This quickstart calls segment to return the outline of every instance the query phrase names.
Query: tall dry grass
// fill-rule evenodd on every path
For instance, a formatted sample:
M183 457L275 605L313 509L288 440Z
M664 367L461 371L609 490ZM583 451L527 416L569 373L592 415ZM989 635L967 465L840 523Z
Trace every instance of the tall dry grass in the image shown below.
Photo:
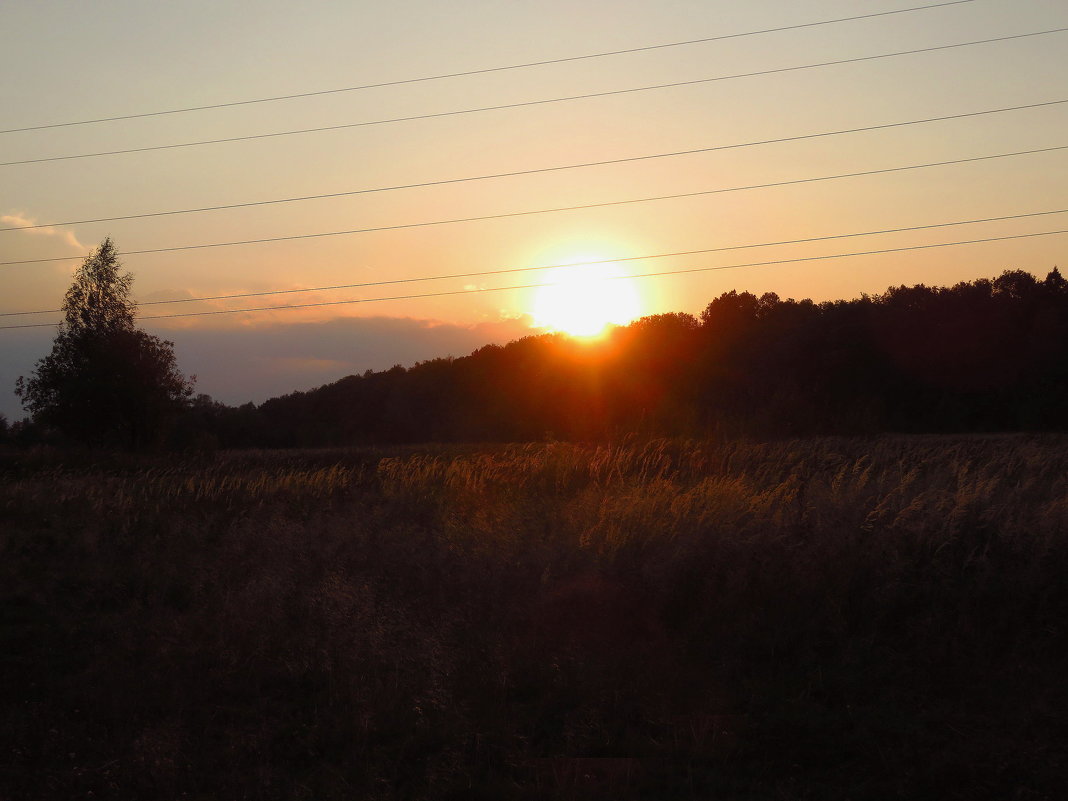
M176 461L7 454L2 461L0 557L2 568L0 795L11 799L84 797L193 798L1053 798L1064 785L1068 590L1068 440L1056 437L888 437L763 443L630 440L602 447L555 443L448 450L252 452Z

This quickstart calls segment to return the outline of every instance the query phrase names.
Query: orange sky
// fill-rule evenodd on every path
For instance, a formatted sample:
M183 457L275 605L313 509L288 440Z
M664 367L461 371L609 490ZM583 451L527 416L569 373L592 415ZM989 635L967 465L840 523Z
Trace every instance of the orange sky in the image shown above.
M614 96L235 143L0 167L0 216L5 227L349 191L696 149L1067 99L1068 32L1007 42ZM911 7L910 2L610 2L334 4L240 3L16 3L6 5L0 60L6 82L1 129L390 81L785 26ZM1068 150L956 165L600 208L275 243L124 257L140 300L301 288L745 245L1068 208ZM111 234L122 251L388 226L731 188L1068 145L1068 104L1001 114L630 163L259 207L0 234L0 262L78 254ZM2 162L437 113L789 67L1066 27L1068 8L1061 0L977 0L924 11L547 66L200 112L0 135ZM401 361L464 353L477 337L521 335L534 310L534 291L514 290L144 324L175 341L183 370L201 373L200 389L230 402L266 397ZM1021 268L1042 276L1062 260L1066 238L1059 235L931 250L692 273L637 281L642 313L699 310L730 288L822 300L883 291L890 284L946 284ZM738 264L1066 229L1068 214L813 243L763 247L619 264L631 274ZM3 267L2 312L57 308L77 261ZM534 283L539 273L510 275L234 301L231 306L349 299ZM0 394L48 350L50 329L0 333ZM387 337L366 339L382 317L409 320ZM277 356L278 334L288 329L302 345L293 355ZM215 303L152 308L155 313L229 307ZM471 337L425 336L436 324ZM239 373L258 358L265 380ZM367 318L364 327L333 325L341 317ZM5 400L0 410L15 417L18 407Z

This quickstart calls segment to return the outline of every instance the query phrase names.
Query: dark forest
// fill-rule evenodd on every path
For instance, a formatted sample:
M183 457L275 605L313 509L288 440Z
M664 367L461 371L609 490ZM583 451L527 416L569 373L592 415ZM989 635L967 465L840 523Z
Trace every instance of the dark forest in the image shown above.
M646 317L590 342L552 334L528 337L503 346L489 345L463 358L445 358L347 377L326 386L232 409L200 395L175 433L180 441L227 447L298 447L457 441L603 440L624 435L785 437L830 434L1063 430L1068 392L1068 284L1056 268L1042 282L1019 270L950 287L896 286L879 295L822 303L731 291L710 302L698 318L683 312Z

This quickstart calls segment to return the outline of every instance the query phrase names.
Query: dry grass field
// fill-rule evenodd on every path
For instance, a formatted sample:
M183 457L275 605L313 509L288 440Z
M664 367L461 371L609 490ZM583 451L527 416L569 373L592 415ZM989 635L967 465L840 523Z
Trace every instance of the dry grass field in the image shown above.
M3 799L133 798L246 799L1056 799L1068 782L1068 437L929 437L751 442L628 441L610 446L563 444L348 451L237 452L166 458L5 452L0 457L0 793Z

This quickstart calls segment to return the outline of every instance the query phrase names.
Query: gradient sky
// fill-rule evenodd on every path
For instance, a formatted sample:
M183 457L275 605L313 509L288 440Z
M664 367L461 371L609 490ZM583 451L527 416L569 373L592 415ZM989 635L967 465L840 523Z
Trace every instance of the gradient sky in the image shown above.
M6 227L356 190L701 148L1068 99L1068 32L1014 41L599 98L251 141L0 167L0 218ZM655 2L240 2L9 2L0 29L1 129L345 87L716 36L911 7L921 2L821 0L659 0ZM611 207L284 242L122 257L141 301L321 286L743 245L1068 208L1068 150L926 169ZM414 223L735 187L1068 145L1068 104L1016 112L632 163L278 205L0 233L0 262L84 254L109 234L123 251ZM402 117L759 71L1067 27L1065 0L976 0L917 12L554 65L199 112L0 135L0 162ZM174 341L181 369L198 375L198 390L230 403L256 401L360 372L469 351L530 333L533 291L510 291L144 322L145 329ZM637 279L644 314L699 310L730 288L823 300L880 292L897 284L950 284L1020 268L1041 277L1065 258L1064 234L956 247ZM774 260L1067 229L1068 214L975 225L620 263L629 274ZM385 296L537 282L538 272L502 276L142 309L149 314ZM0 312L58 308L78 261L0 266ZM54 328L0 331L0 413L22 417L11 387L49 350ZM54 315L0 319L6 324L57 320Z

